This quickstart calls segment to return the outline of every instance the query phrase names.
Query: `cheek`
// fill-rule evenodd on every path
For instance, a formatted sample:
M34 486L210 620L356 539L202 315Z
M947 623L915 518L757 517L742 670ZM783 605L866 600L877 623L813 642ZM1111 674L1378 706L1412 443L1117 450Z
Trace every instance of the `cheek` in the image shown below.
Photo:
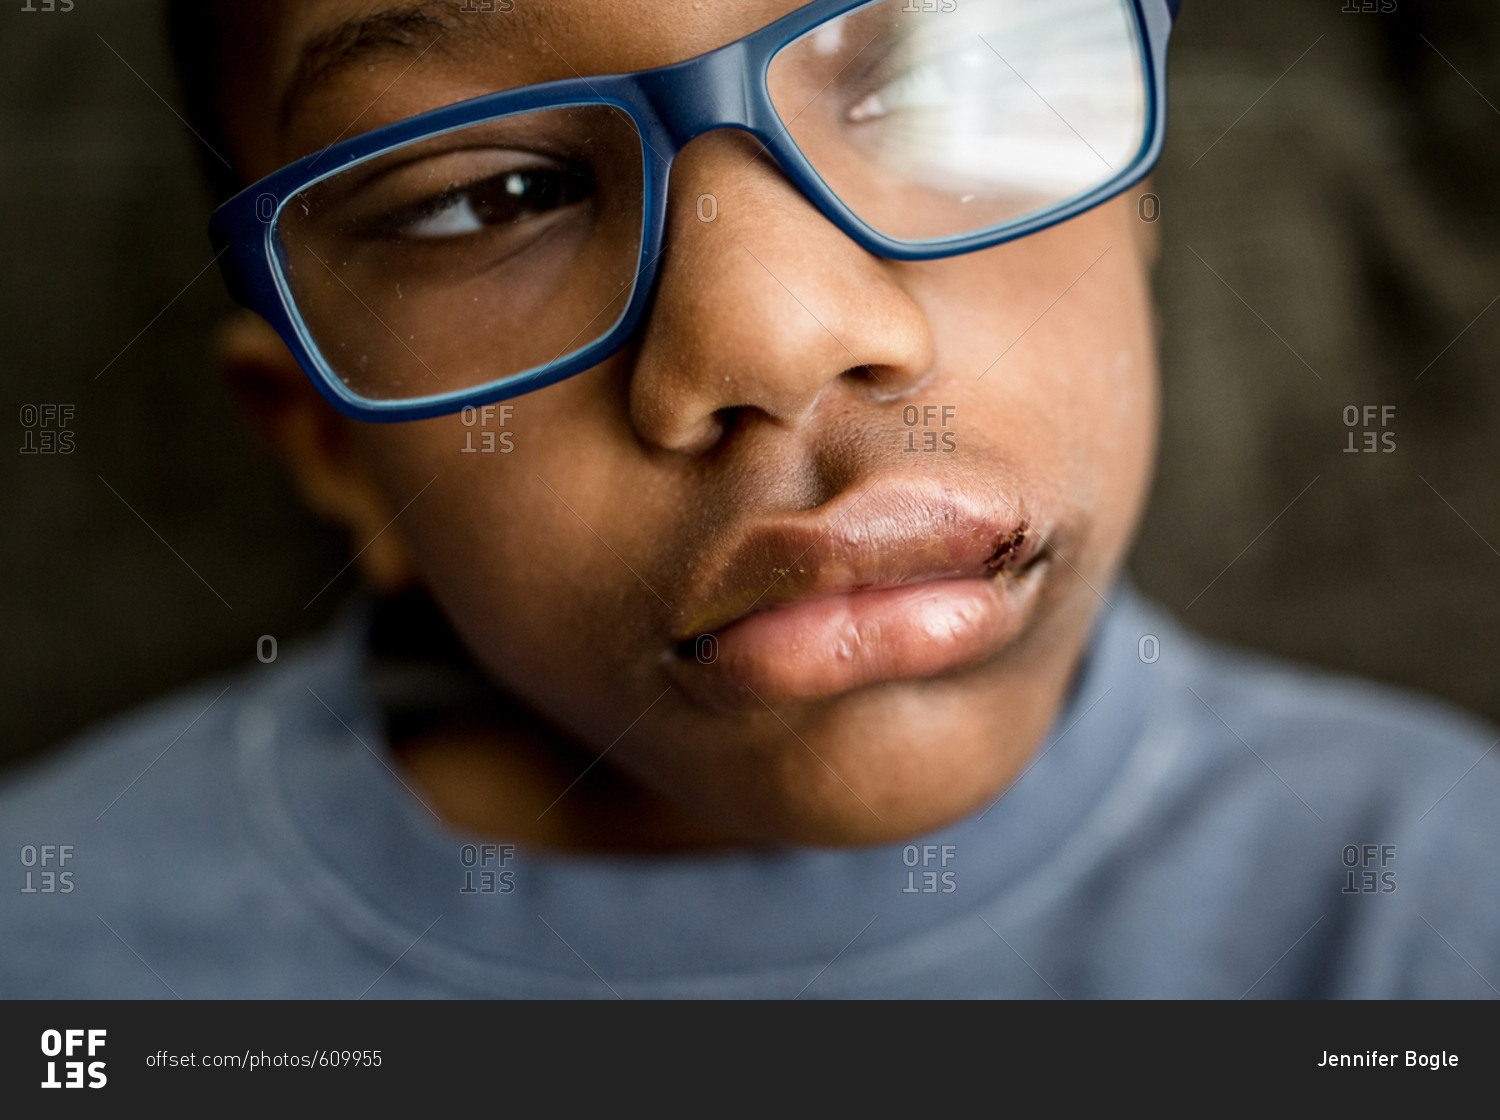
M365 427L362 452L378 476L393 513L421 491L390 526L407 544L428 587L469 646L489 667L528 694L546 688L584 664L615 672L634 672L635 666L603 664L600 659L623 658L633 644L623 637L644 624L650 592L630 574L642 539L650 540L651 511L639 503L630 509L638 535L621 526L622 495L641 490L628 485L630 441L621 439L619 411L608 396L609 371L599 370L508 403L510 407L406 424Z
M1112 204L1052 230L968 257L905 267L905 287L922 307L935 336L940 376L931 391L958 405L963 429L958 436L1015 468L1033 484L1077 512L1080 526L1107 552L1127 535L1143 501L1155 447L1158 383L1148 275L1136 241L1119 207Z
M1143 270L1127 250L1107 256L1068 294L1075 304L1049 337L1049 355L1038 364L1035 381L1039 412L1046 412L1060 447L1066 448L1067 466L1079 502L1092 493L1095 505L1088 512L1101 531L1112 525L1127 531L1144 496L1154 452L1158 405L1158 381L1149 290Z

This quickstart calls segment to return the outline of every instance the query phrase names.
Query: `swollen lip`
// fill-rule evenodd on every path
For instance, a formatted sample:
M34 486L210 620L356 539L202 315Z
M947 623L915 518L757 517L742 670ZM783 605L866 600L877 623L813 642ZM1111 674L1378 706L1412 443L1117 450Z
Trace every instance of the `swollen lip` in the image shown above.
M752 694L767 701L823 699L879 682L930 677L989 658L1014 639L1026 625L1042 574L1029 575L1041 558L1040 553L1017 571L1003 568L1003 547L992 563L995 573L977 577L937 579L891 587L854 590L806 598L745 617L717 632L713 659L705 659L702 645L679 662L697 691L727 702Z

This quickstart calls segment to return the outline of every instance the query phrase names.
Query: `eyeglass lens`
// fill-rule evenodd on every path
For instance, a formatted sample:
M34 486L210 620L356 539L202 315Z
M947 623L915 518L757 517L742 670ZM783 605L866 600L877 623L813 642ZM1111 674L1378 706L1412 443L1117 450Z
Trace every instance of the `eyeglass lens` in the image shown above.
M822 25L785 47L772 61L767 78L772 101L793 140L826 183L862 221L885 235L904 240L931 240L969 233L1025 218L1101 186L1129 164L1145 141L1146 104L1143 57L1129 0L883 0Z

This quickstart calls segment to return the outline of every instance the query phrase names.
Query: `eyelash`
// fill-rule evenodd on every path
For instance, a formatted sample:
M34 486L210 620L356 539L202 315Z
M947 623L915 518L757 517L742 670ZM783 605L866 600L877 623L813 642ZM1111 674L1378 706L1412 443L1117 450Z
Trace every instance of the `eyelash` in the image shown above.
M558 167L537 167L509 170L448 189L436 196L402 208L377 220L370 232L390 237L400 237L418 241L439 241L474 235L531 217L561 209L581 201L593 192L594 179L587 169L574 163ZM514 201L514 212L498 221L486 221L482 212L497 196ZM461 208L466 209L472 226L444 230L440 226ZM532 197L541 196L537 204L528 205L527 191L536 187ZM423 224L440 227L422 231Z

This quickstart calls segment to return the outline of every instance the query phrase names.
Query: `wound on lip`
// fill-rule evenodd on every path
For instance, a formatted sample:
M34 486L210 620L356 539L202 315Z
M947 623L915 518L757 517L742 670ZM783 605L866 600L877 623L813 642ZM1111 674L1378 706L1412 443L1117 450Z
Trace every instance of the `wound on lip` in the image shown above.
M997 543L995 550L987 560L986 565L990 571L998 573L1013 567L1014 562L1027 538L1030 527L1025 521L1019 527L1001 538Z

